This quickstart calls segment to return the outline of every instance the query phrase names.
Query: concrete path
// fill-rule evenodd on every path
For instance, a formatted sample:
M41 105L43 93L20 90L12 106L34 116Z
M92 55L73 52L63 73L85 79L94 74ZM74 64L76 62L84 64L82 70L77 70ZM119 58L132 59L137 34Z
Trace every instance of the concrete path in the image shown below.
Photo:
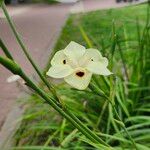
M50 55L51 50L64 23L71 8L71 13L81 12L85 12L93 10L124 6L129 4L121 3L117 4L114 0L84 0L73 5L65 5L61 4L53 5L46 5L42 4L38 5L31 5L13 6L9 6L8 9L10 13L14 20L18 30L27 46L33 58L41 68L44 68L47 62ZM17 83L7 83L6 80L12 74L0 65L0 129L6 117L14 105L17 99L22 93L21 89L17 87ZM0 37L3 39L17 61L22 66L29 76L33 76L36 74L29 63L28 63L16 42L12 33L4 17L0 11ZM3 54L0 50L0 55L4 55Z

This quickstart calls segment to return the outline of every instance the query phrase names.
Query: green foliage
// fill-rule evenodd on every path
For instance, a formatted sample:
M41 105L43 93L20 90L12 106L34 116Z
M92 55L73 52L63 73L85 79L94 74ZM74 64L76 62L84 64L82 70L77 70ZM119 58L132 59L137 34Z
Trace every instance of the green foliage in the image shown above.
M57 84L58 93L64 103L82 122L91 129L108 144L112 146L116 150L134 150L130 139L122 128L124 125L118 119L113 107L106 98L108 98L115 107L121 119L125 123L126 129L136 143L139 150L150 150L150 119L149 115L150 109L150 94L150 81L149 77L150 71L150 21L149 8L146 4L116 9L98 11L82 14L72 15L67 22L57 43L54 51L62 49L72 40L82 44L88 47L97 47L110 61L109 67L115 75L106 78L101 76L93 76L91 85L89 87L86 91L81 91L74 89L63 83L61 84ZM74 129L70 123L61 117L46 104L41 103L40 98L36 95L34 95L25 103L30 104L24 115L21 119L22 125L15 136L16 140L16 149L23 150L21 149L44 150L50 149L65 150L85 150L106 149L104 146L92 143L84 137L81 133ZM102 94L105 93L105 98Z
M0 7L2 4L3 0L0 0Z

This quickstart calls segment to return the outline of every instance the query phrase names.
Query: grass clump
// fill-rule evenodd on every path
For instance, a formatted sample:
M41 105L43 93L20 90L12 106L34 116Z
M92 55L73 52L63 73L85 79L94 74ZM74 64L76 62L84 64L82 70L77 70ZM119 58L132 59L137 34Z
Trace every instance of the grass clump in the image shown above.
M96 89L101 89L107 96L115 106L120 117L125 124L127 130L134 140L139 150L148 150L150 147L150 131L149 127L150 123L150 119L149 115L150 109L150 94L150 81L149 77L150 73L150 22L149 8L146 4L116 9L104 10L92 12L84 14L71 15L67 22L55 47L55 51L62 49L72 40L88 47L95 47L99 49L103 55L107 57L110 62L109 67L115 75L108 78L106 78L99 76L93 76L92 81L96 86ZM22 125L16 134L16 149L48 150L53 149L62 150L66 149L72 150L91 150L100 149L101 146L91 143L68 122L51 109L45 104L41 103L37 95L33 95L28 101L29 107L23 117ZM94 91L92 85L85 91L79 91L68 87L68 85L62 83L56 85L64 104L68 106L71 111L87 126L91 129L105 141L116 150L133 150L132 144L122 127L121 122L117 120L116 115L112 106L105 98L99 95L101 91Z

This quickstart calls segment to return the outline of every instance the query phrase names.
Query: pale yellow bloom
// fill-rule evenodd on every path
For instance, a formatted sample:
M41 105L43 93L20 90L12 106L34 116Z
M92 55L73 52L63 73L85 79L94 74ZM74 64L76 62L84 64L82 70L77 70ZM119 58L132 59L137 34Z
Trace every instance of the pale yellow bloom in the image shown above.
M56 53L52 59L51 62L51 66L47 73L48 76L55 78L64 78L65 81L70 85L75 88L82 90L86 89L90 82L93 73L94 74L102 75L106 76L112 74L107 68L108 64L108 61L106 57L102 57L101 53L96 49L90 48L91 49L87 49L83 46L73 41L69 43L69 44L66 48L57 52Z

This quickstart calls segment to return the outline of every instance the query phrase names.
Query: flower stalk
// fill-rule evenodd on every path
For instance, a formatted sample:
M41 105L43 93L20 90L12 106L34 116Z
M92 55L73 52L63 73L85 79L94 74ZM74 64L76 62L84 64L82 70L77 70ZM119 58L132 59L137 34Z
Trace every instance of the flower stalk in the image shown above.
M13 61L8 58L3 58L5 57L0 56L0 64L2 65L9 70L14 74L16 75L20 75L21 69L19 65Z
M8 49L5 45L1 38L0 39L0 46L3 51L8 58L12 60L14 60Z

